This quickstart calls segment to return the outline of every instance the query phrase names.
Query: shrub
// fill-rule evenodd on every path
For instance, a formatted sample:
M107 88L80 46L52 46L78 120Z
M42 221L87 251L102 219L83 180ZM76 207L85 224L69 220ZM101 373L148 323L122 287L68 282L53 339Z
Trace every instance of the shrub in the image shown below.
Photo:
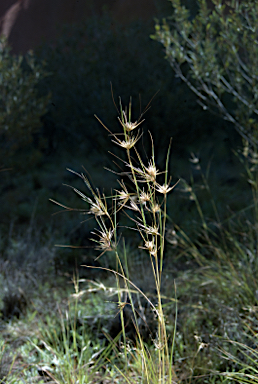
M37 87L42 79L47 76L47 72L43 68L42 64L37 63L31 51L25 56L14 56L10 54L10 48L3 36L0 40L0 144L0 166L12 166L16 169L23 169L35 162L40 156L40 146L35 144L35 135L41 125L41 117L46 113L50 95L39 95ZM40 136L36 140L41 141Z
M171 1L173 12L171 16L156 24L156 32L153 38L162 43L165 48L167 58L177 77L184 81L191 90L197 95L199 104L205 109L217 112L226 120L234 124L236 129L244 139L256 144L258 140L258 111L257 107L258 91L258 54L257 37L258 3L245 0L240 2L236 1L227 2L227 6L220 0L212 0L212 6L208 4L206 0L198 0L199 8L196 16L191 20L190 13L182 4L180 0Z

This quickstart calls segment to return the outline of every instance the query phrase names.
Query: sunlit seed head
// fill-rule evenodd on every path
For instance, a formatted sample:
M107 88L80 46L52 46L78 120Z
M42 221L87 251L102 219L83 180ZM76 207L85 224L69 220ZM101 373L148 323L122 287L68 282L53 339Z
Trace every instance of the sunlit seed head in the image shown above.
M140 210L138 206L135 202L136 201L130 200L130 205L131 206L127 207L135 211L140 211Z
M108 231L103 233L103 238L104 238L108 240L110 242L113 236L114 230L109 229Z
M158 203L154 203L151 209L152 212L154 213L158 213L160 210L160 205Z
M125 129L129 132L135 129L139 124L138 125L136 121L135 123L130 122L126 122L124 125Z
M123 190L117 191L119 190L114 190L117 192L117 196L114 198L117 200L119 200L123 202L124 205L129 199L130 197L131 196L126 187L123 181L122 179L122 181L118 181L118 182L120 185L122 189Z
M171 191L174 187L174 186L169 187L169 185L168 184L164 184L162 185L156 184L156 191L160 193L165 195Z
M145 228L145 232L149 235L159 235L159 230L157 226L155 224L152 228L152 226L148 226Z
M159 235L159 229L156 225L152 226L146 225L139 223L138 222L138 226L139 226L141 231L145 232L147 235L151 235L154 236Z
M151 198L150 194L145 192L146 191L141 191L139 198L140 203L145 204L151 200Z
M148 179L148 181L155 182L157 174L158 174L158 171L155 165L155 164L150 163L148 167L146 167L146 179Z
M156 258L157 256L157 251L155 248L154 250L149 252L150 254L151 255Z
M96 216L102 216L106 214L102 209L101 207L96 204L95 204L93 205L92 205L88 213L90 214L94 214Z
M138 168L131 165L132 164L127 164L128 167L130 167L132 172L135 172L136 176L137 176L140 178L136 180L140 182L151 182L155 183L156 181L156 177L159 173L155 165L154 165L150 162L147 168L144 164L142 169L138 167Z
M120 146L126 149L130 149L135 145L136 141L131 139L129 139L129 140L121 142Z
M156 349L160 351L164 349L165 345L165 343L160 341L158 338L155 340L154 339L154 344Z
M119 140L115 135L115 139L117 140L112 140L114 143L126 149L130 149L135 146L135 145L139 139L139 138L138 134L136 137L132 136L131 137L127 136L125 140Z
M127 132L130 132L137 128L144 120L134 122L128 121L127 116L125 111L123 111L122 121L120 118L118 118L120 123Z
M98 236L99 238L98 242L97 240L98 245L96 248L96 249L104 251L108 251L112 250L112 239L114 232L115 231L110 229L106 231L97 231L100 233L96 233L92 232L94 234Z
M151 255L155 257L157 256L157 248L154 240L150 241L146 241L143 246L138 247L145 250L147 250L150 254Z
M127 116L125 111L123 111L123 121L119 118L118 117L119 121L124 128L127 132L130 132L137 128L144 120L134 122L128 121Z
M128 201L129 197L130 199L130 195L129 193L122 190L123 191L117 191L116 190L117 194L116 198L117 200Z
M144 247L145 245L145 249L146 249L150 252L152 252L154 250L155 246L155 245L154 241L146 241Z
M150 161L148 166L146 166L142 164L142 168L136 167L131 164L126 163L127 167L131 168L131 172L136 174L136 178L137 176L140 177L136 180L140 182L149 182L156 183L156 178L160 173L159 171L154 164Z

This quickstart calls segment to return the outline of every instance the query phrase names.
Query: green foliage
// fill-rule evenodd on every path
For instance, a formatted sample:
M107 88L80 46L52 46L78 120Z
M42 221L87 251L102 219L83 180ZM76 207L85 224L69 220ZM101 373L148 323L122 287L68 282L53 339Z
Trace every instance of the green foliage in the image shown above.
M181 261L181 265L188 263L189 269L185 271L180 271L177 280L177 286L179 301L178 306L181 310L178 316L178 334L176 340L177 347L176 351L181 359L192 347L194 338L197 342L198 352L194 354L194 362L189 359L185 363L184 368L189 369L193 363L194 369L194 374L200 374L198 367L207 365L206 369L213 371L227 372L224 377L242 378L241 374L233 374L245 367L245 373L253 370L253 366L257 371L257 364L252 358L257 326L257 282L258 274L257 251L257 206L258 202L257 187L257 154L248 147L239 156L246 168L246 175L253 197L251 201L245 203L245 208L228 216L227 220L223 220L219 214L213 196L213 192L203 174L203 188L199 190L183 181L185 192L189 193L191 199L196 206L200 219L200 226L195 225L196 237L189 236L179 228L167 234L168 243L173 244L173 251L183 258L177 260L177 266ZM202 196L201 192L205 188L210 195L210 202L213 207L215 220L211 220L204 214ZM195 164L201 174L201 168L196 157ZM222 359L218 350L223 350L223 357L227 356L227 360ZM173 309L171 305L167 312L170 317Z
M182 4L180 0L171 1L173 9L173 15L156 24L156 32L153 38L162 43L165 48L167 58L177 77L181 78L198 97L198 101L202 107L220 113L224 119L234 124L237 131L246 139L253 143L258 141L258 110L257 106L258 94L258 54L257 37L258 3L245 0L240 2L233 0L225 4L220 0L212 0L212 5L208 5L206 0L199 0L199 9L196 16L191 20L190 13Z
M98 342L96 336L91 333L92 328L89 323L80 321L81 314L92 310L95 302L79 304L76 294L71 296L68 301L64 296L68 295L67 287L58 287L58 297L56 291L44 284L41 293L34 303L35 307L33 312L28 311L24 320L10 322L8 330L0 327L0 383L46 383L51 377L57 384L98 382L105 376L105 372L100 372L103 361L107 358L110 348L104 350ZM7 342L1 341L1 336L5 336ZM58 301L58 308L55 307Z
M35 135L38 131L41 125L41 117L46 113L49 100L49 95L39 96L37 88L42 79L47 76L47 72L43 69L42 64L37 64L33 55L30 51L25 57L11 55L10 48L7 44L6 40L3 36L0 40L0 143L0 166L14 166L15 170L23 168L32 162L34 162L40 157L40 151L33 148L35 145ZM26 156L20 157L25 154L26 150Z

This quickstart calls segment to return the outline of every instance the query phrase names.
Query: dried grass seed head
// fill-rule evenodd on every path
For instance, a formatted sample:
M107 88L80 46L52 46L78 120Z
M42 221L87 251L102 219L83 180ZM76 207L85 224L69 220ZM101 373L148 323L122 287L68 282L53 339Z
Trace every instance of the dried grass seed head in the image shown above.
M98 243L99 245L95 248L102 251L111 251L113 248L112 239L114 232L115 231L110 229L105 231L95 230L98 232L92 232L92 234L96 235L100 238L98 239L100 240L92 239L93 241Z
M139 201L141 204L145 204L150 201L151 201L151 195L147 192L144 191L144 189L140 192Z
M159 173L159 172L156 167L155 164L150 161L148 167L145 167L146 174L145 172L146 181L156 182L156 178Z
M149 254L155 257L157 256L157 249L156 245L154 241L146 241L144 245L145 246L140 246L139 248L146 250L150 253Z
M123 204L127 202L129 200L130 196L130 194L122 190L123 191L120 191L116 190L117 194L115 198L117 200L122 201Z
M162 184L164 185L156 184L155 188L157 192L158 192L165 195L170 192L170 191L174 189L175 185L174 185L170 187L169 186L168 184Z
M123 111L122 114L122 121L119 116L118 119L120 123L127 132L130 132L137 128L144 120L134 122L128 121L127 116L125 111Z
M142 182L149 182L156 183L156 176L160 174L159 171L154 164L150 161L148 166L143 165L142 168L132 166L131 164L127 164L127 166L131 168L132 172L134 172L141 178L137 181Z
M166 234L166 238L167 242L171 244L174 248L175 247L178 245L178 239L177 234L174 228L169 228L168 230L167 228Z
M91 206L88 212L88 214L93 214L96 216L102 216L106 215L109 216L108 214L106 202L103 203L102 199L98 195L94 195L95 203L92 199L88 198L87 197L87 201Z
M132 194L129 193L127 188L126 188L125 184L123 180L121 181L118 180L119 185L120 185L122 190L115 190L117 194L115 198L115 199L119 201L124 205L131 197L132 199Z
M125 140L122 140L118 139L118 137L114 135L114 136L116 140L112 140L112 142L113 142L121 147L126 149L130 149L135 146L135 145L140 138L140 137L138 134L136 137L127 135L125 138Z
M151 207L150 211L155 214L156 213L160 212L161 206L156 202L154 202Z
M140 230L141 231L147 234L148 235L154 236L159 235L159 230L158 226L154 224L153 226L150 226L146 224L137 223L138 226Z
M154 240L150 240L152 241L146 241L143 248L148 250L150 254L156 253L156 245Z
M137 204L133 199L130 199L130 206L127 206L127 208L128 208L135 211L140 212L140 209Z
M99 206L94 204L94 206L93 204L88 212L90 214L92 214L96 216L101 216L105 215L105 214Z

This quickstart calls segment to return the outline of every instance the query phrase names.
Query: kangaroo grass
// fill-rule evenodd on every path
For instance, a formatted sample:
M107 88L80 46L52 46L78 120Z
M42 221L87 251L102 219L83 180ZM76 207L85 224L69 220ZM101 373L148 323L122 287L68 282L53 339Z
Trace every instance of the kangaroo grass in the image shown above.
M126 326L123 311L125 307L130 304L137 343L137 348L133 351L134 363L138 358L141 362L141 368L137 381L143 383L172 383L177 379L173 365L174 332L168 336L161 292L165 244L165 237L167 213L167 197L177 184L170 184L171 180L168 173L169 167L169 161L171 142L168 147L165 168L162 172L156 167L154 144L150 133L151 145L151 156L145 163L135 146L144 133L140 131L143 121L142 114L137 121L132 121L132 106L131 99L128 108L123 109L120 99L120 115L118 119L122 132L114 133L97 118L111 136L111 141L121 148L125 153L126 160L118 157L125 168L117 173L120 178L118 182L119 187L109 196L101 193L98 189L93 187L85 174L72 171L83 180L91 197L75 188L71 187L88 206L85 213L94 217L97 227L92 233L92 239L96 244L96 250L100 251L99 258L104 256L106 252L113 252L116 262L116 268L112 270L108 268L101 268L115 274L118 292L118 304L120 313L125 366L122 375L127 382L135 382L129 373L132 359L132 349L128 347L128 341L126 335ZM130 222L126 227L139 234L139 247L148 254L156 292L156 298L154 302L150 300L142 290L133 283L133 276L129 276L128 263L126 252L121 256L119 242L122 235L122 229L118 222L123 212ZM152 349L147 348L140 331L139 319L133 298L132 288L139 293L150 306L156 321L156 335L153 340L150 335L149 341L152 345Z
M143 113L136 121L132 121L132 102L124 110L120 101L119 118L120 132L114 133L97 118L111 137L111 141L123 151L121 156L114 155L115 163L119 162L118 170L110 170L118 175L118 185L109 195L102 193L98 188L94 188L86 174L68 170L82 179L88 192L82 192L76 188L70 187L85 203L87 207L77 210L95 219L96 228L91 232L95 248L99 253L97 259L101 259L113 257L112 267L102 267L86 266L108 272L115 277L118 309L121 326L115 337L105 335L114 354L112 359L107 352L106 359L116 370L121 382L146 384L184 382L225 383L237 378L243 379L243 374L235 375L218 374L223 371L225 366L218 352L218 345L231 337L239 337L237 346L244 346L240 321L247 309L255 307L257 287L256 279L257 263L255 258L257 241L257 226L247 220L238 227L238 219L247 210L242 210L228 218L221 218L206 177L202 172L198 158L192 154L190 161L201 174L202 185L200 189L210 201L215 217L214 221L208 219L202 208L203 201L198 196L198 191L192 179L190 184L182 180L184 191L195 204L200 220L197 237L193 240L185 232L175 225L170 231L167 227L167 214L168 196L174 189L178 182L171 184L169 173L169 163L171 144L169 142L164 170L158 169L155 156L154 143L150 133L151 155L145 159L137 147L142 136ZM164 273L165 242L171 244L177 255L193 260L194 269L179 277L179 286L174 285L174 302L163 293ZM134 268L129 268L131 254L127 250L127 238L123 239L123 231L127 233L129 229L133 232L146 272L151 271L152 282L155 288L155 295L151 295L135 282L136 274ZM145 303L149 306L155 325L155 330L150 330L147 340L143 334L141 324L150 320L138 308L135 295L141 297L140 306ZM249 153L252 165L248 174L249 183L253 189L254 205L257 208L257 180L255 174L256 157ZM134 328L134 339L128 339L128 312ZM185 371L178 374L175 362L177 358ZM177 304L185 306L181 308L184 318L177 317ZM233 356L232 349L226 347L224 357ZM172 310L173 305L174 323L168 320L168 312ZM73 209L57 203L68 211ZM253 218L257 221L257 209ZM179 332L175 329L179 320ZM180 290L178 302L176 292Z

